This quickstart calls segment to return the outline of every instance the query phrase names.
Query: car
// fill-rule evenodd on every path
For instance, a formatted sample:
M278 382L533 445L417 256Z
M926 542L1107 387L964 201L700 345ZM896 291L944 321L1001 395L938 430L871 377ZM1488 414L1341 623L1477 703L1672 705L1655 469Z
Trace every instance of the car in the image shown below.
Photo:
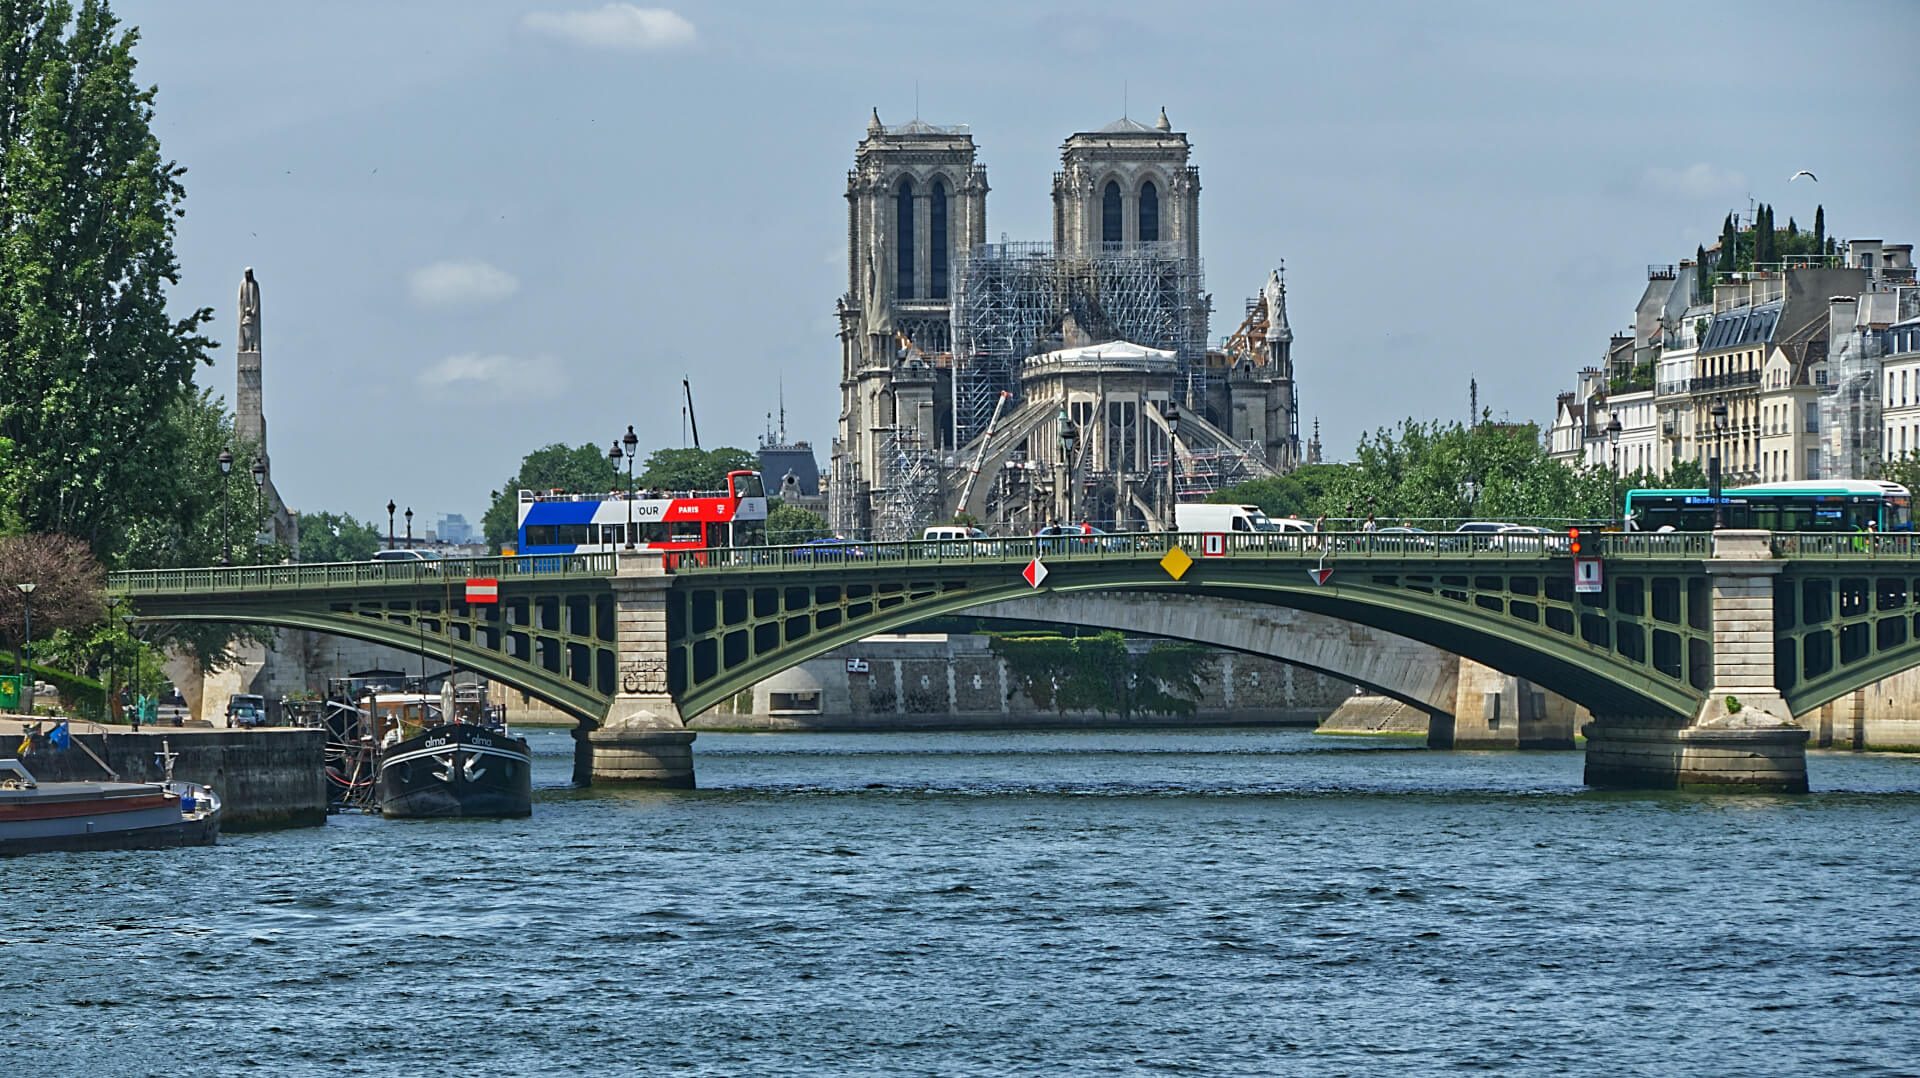
M966 540L985 540L989 537L978 527L949 525L928 527L923 531L922 540L936 545L922 553L930 553L936 556L966 556L970 554L989 554L995 551L995 545L988 542L974 542L969 545Z
M227 708L226 715L229 727L252 729L266 725L267 720L265 696L255 694L235 694L230 698Z
M834 563L867 558L869 554L865 547L847 539L835 537L829 537L809 541L786 552L787 559L798 561L809 561L819 563Z
M394 563L418 565L431 572L438 572L440 567L437 563L443 556L435 551L406 548L397 548L376 551L370 561L378 563Z

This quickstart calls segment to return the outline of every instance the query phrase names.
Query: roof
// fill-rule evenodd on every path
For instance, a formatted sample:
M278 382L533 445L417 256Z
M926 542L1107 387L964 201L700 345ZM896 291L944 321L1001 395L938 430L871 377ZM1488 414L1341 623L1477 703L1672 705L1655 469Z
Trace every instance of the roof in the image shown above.
M1096 133L1152 133L1156 130L1152 126L1130 118L1124 117L1107 124L1097 129Z
M887 135L962 135L969 133L967 125L933 125L917 118L904 124L888 125L882 128Z
M1146 347L1122 340L1116 340L1099 344L1058 350L1033 357L1029 362L1085 362L1089 363L1116 360L1164 360L1172 363L1176 358L1176 352Z
M1753 344L1770 342L1784 309L1784 299L1726 311L1715 316L1699 346L1700 352Z

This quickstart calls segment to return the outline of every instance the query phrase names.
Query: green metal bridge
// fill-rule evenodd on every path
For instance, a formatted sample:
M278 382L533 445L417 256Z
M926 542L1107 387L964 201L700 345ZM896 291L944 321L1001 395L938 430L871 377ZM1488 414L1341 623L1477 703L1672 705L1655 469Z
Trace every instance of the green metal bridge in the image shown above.
M1771 682L1796 715L1920 662L1920 554L1911 535L1613 533L1584 536L1584 555L1603 559L1601 590L1577 593L1565 535L1339 534L1144 534L901 542L652 552L138 571L112 573L108 588L147 620L237 622L318 631L432 654L543 699L593 727L623 694L668 694L684 717L696 714L782 669L858 638L1035 592L1093 592L1121 603L1144 593L1171 593L1247 600L1323 614L1409 637L1533 681L1601 714L1688 721L1715 687L1716 640L1724 651L1733 632L1771 640ZM1764 559L1738 563L1747 579L1771 578L1772 624L1756 624L1753 608L1718 616L1716 541L1730 534L1752 537ZM499 580L498 604L469 604L463 588L468 577ZM643 595L664 615L654 620L634 615ZM1036 587L1023 573L1036 562L1046 571Z

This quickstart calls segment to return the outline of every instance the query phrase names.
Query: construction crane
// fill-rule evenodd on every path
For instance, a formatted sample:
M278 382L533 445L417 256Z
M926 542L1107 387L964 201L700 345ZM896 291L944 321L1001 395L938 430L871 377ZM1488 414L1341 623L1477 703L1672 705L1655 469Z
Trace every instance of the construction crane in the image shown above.
M971 466L958 503L960 513L964 512L977 479L989 445L993 439L995 428L1007 402L1012 396L1010 391L1002 390L990 418Z

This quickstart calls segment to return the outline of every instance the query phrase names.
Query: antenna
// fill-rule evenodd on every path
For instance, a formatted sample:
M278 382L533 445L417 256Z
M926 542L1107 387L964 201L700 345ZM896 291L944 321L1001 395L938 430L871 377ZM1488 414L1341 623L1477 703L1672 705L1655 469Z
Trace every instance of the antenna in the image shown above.
M788 444L785 422L783 374L778 379L779 420L778 433L778 444L784 445Z
M1477 378L1470 377L1470 406L1469 429L1477 428L1480 412L1478 401Z
M1123 79L1123 118L1127 118L1130 114L1128 99L1128 81Z

